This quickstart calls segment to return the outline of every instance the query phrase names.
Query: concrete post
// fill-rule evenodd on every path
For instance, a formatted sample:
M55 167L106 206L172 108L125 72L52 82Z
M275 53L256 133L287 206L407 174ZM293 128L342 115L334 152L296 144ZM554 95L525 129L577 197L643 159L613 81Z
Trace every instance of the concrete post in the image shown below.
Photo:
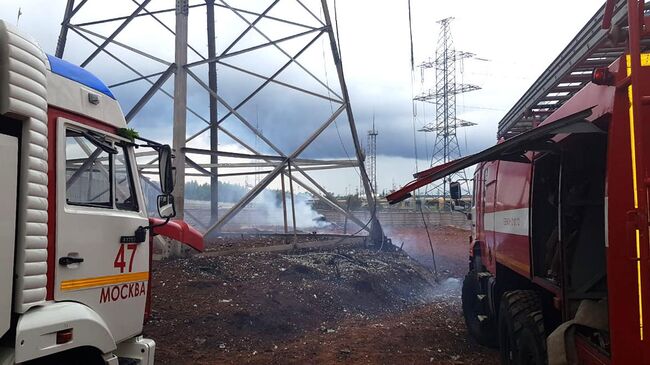
M176 23L175 30L176 34L175 43L175 57L176 71L174 81L173 127L173 140L175 176L175 186L173 194L175 199L176 209L178 219L183 219L184 215L185 168L185 155L182 150L185 146L186 141L187 97L187 72L184 66L187 64L188 15L189 10L188 5L188 0L176 0ZM171 253L173 255L181 255L181 244L175 243Z

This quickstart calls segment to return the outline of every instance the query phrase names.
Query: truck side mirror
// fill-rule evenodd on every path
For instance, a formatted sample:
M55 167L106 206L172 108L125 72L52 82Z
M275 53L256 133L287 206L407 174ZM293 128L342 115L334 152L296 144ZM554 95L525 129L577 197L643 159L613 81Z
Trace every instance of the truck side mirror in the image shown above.
M163 145L158 148L159 158L159 173L160 185L161 191L163 195L170 195L173 191L174 188L172 160L172 151L170 145ZM160 195L159 197L158 197L160 202Z
M174 195L168 194L166 195L158 195L157 199L157 203L158 213L161 218L168 219L175 217L176 215L174 200Z
M461 199L461 192L460 183L458 182L451 182L450 185L450 195L453 200L457 200Z

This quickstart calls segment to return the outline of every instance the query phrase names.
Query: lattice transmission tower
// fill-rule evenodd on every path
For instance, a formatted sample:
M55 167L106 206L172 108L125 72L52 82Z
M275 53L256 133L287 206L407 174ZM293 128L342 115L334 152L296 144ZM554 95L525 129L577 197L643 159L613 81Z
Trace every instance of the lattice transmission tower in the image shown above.
M127 123L140 123L144 137L154 132L171 138L175 152L176 186L174 190L178 217L189 216L209 235L224 231L226 225L273 184L281 186L284 233L288 232L292 220L293 232L297 233L294 200L294 184L371 234L372 241L382 242L384 235L372 208L375 202L363 159L363 153L354 118L343 70L343 63L327 0L270 0L253 2L248 0L131 0L109 1L67 0L56 52L57 56L91 69L120 96ZM328 180L313 173L335 169L358 169L371 217L368 221L357 217L338 201L324 185ZM274 96L279 100L299 99L313 112L307 113L297 107L283 109L281 116L273 119L274 127L263 129L253 122L257 116L255 106ZM337 119L354 153L348 158L323 158L313 152L318 138L330 138ZM223 179L256 176L254 185L236 203L219 210L218 183ZM185 206L185 177L209 179L211 187L210 211ZM157 158L138 154L138 168L144 176L156 176ZM302 126L301 133L288 144L286 131L298 124ZM329 67L332 80L315 70ZM168 119L164 127L159 120ZM288 210L293 218L288 221Z
M425 132L432 132L436 135L431 159L431 166L437 166L456 159L462 156L457 136L457 129L477 125L474 123L456 118L456 95L481 89L479 86L456 82L457 64L464 59L475 57L473 53L455 50L451 29L451 23L454 18L450 17L437 21L440 25L440 33L437 44L435 59L429 59L418 66L423 74L426 69L435 69L435 89L430 89L415 97L413 100L435 104L435 121L426 125L418 131ZM465 172L461 171L449 176L427 190L427 194L431 194L445 199L449 196L447 186L449 181L460 181L466 195L470 193L469 186Z

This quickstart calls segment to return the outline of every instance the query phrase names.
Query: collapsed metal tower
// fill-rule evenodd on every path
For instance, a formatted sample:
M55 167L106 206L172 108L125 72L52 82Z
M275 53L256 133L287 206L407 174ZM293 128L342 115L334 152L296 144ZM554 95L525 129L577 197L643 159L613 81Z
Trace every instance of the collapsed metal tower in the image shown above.
M173 147L175 152L176 186L174 191L178 216L192 215L185 207L185 176L207 177L211 183L211 223L205 227L206 235L221 231L224 226L276 179L281 180L284 215L284 232L288 231L285 177L289 182L294 233L296 229L293 183L301 187L370 234L373 241L378 243L384 237L375 213L375 199L366 169L348 93L339 48L334 33L327 0L269 0L267 6L251 10L252 2L240 0L236 7L223 0L177 0L174 7L157 7L164 1L140 0L123 1L123 5L133 7L129 14L103 18L104 14L113 14L118 7L112 1L104 11L96 8L100 4L82 0L68 0L55 55L64 58L70 30L85 44L74 49L90 47L90 54L79 64L83 67L92 66L94 60L102 56L102 62L113 64L93 71L103 78L110 77L118 65L130 71L130 78L112 83L112 89L145 84L147 89L125 113L127 122L147 117L140 113L153 98L162 94L173 100ZM243 110L273 85L329 104L330 111L326 118L316 121L307 114L301 115L303 124L314 126L310 134L295 148L284 150L268 136L255 127ZM355 168L359 171L370 211L370 219L365 221L358 218L340 203L309 171ZM348 130L355 153L353 159L302 158L303 154L323 132L340 119L347 119ZM160 32L173 36L175 50L173 60L146 50L130 42L143 37L130 26L135 20L145 18L160 27ZM236 203L222 214L218 208L218 182L220 178L264 174L263 178ZM300 59L322 36L327 38L337 82L324 81ZM230 101L217 84L217 67L244 75L259 82L252 90L235 102ZM207 52L188 44L188 18L197 16L196 9L204 8L206 13ZM225 46L217 52L215 24L219 23L220 16L214 10L223 11L244 24L243 31L223 36ZM271 49L285 59L280 66L269 71L257 69L261 56L255 52ZM188 105L188 80L207 93L206 108L209 116L204 118L202 106ZM186 146L209 130L209 149ZM157 160L152 159L144 163L138 161L140 171L146 175L153 175ZM247 143L244 133L260 139L269 153L264 153ZM201 121L206 125L188 136L188 113L193 118ZM141 71L138 64L128 62L123 55L128 53L148 62L147 71ZM237 145L238 151L227 151L220 148L220 138L225 138ZM282 80L280 76L290 67L302 74L296 79ZM282 37L270 36L264 27L282 28ZM173 26L167 24L163 19L171 13L175 13ZM164 87L173 74L173 91L167 91ZM239 163L225 163L219 158L240 159ZM198 163L198 156L209 156L209 163ZM93 29L98 26L110 29L107 34ZM251 41L251 34L263 41ZM194 220L200 224L200 217L193 216ZM143 42L159 41L156 37ZM80 15L88 7L85 18ZM207 67L207 83L203 73ZM251 170L262 167L265 171Z
M474 53L455 51L451 30L451 22L454 18L450 17L437 21L440 25L440 31L434 60L429 59L418 66L423 74L426 69L435 69L435 89L426 91L413 99L422 102L434 103L436 108L435 121L424 126L418 131L425 132L435 132L435 140L431 160L431 166L437 166L461 157L461 152L457 136L457 128L473 126L477 124L456 118L456 95L481 89L475 85L456 83L456 76L457 62L467 58L475 57ZM469 186L465 172L461 171L449 176L427 190L427 192L446 199L448 195L447 182L457 180L464 182L465 193L469 195Z

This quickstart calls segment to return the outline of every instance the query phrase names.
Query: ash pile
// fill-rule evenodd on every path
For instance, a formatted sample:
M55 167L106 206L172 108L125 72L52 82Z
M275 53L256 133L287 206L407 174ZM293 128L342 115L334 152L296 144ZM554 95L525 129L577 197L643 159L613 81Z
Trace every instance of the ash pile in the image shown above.
M163 260L154 265L152 287L154 312L145 329L146 333L160 340L160 358L165 364L209 353L212 360L224 359L231 362L238 354L280 350L282 345L311 333L336 333L342 321L349 319L371 319L381 315L401 312L415 305L431 302L436 296L434 277L430 271L401 251L387 252L359 243L324 247L320 237L311 242L303 242L288 251L283 237L219 237L209 244L207 252L193 257ZM193 346L181 346L192 335Z

